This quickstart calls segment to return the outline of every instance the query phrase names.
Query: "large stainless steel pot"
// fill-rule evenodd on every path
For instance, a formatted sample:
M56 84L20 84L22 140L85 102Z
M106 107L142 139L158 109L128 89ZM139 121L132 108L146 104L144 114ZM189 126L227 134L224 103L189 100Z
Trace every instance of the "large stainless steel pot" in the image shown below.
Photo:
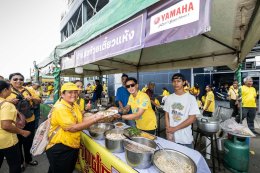
M118 129L112 129L105 132L105 145L108 150L114 153L119 153L124 152L123 139L111 139L107 138L107 135L110 134L119 134L123 135L124 133L127 134L127 130L125 130L117 128Z
M205 132L215 133L219 131L219 120L211 117L197 117L197 121L198 127L199 129Z
M179 169L182 169L183 172L196 173L197 171L197 167L194 161L189 157L183 153L180 152L175 150L169 149L160 150L162 149L155 151L155 152L152 159L154 165L160 173L171 173L174 168L176 169L178 167L174 167L174 164L177 164ZM187 169L187 167L191 168L188 170L184 170L181 166L183 166ZM164 161L163 163L159 162L159 160L163 160ZM163 157L163 159L161 158L159 157ZM179 170L174 170L177 171Z
M93 138L98 140L102 140L105 139L104 133L108 130L110 130L116 127L115 126L115 125L108 123L98 123L96 124L95 124L89 127L88 130L90 134L92 137ZM101 130L98 130L99 129Z
M132 167L142 169L148 168L151 166L152 162L152 158L153 152L144 152L140 153L129 149L126 145L127 145L125 141L124 143L125 153L126 160L129 166L130 165ZM132 140L136 142L150 147L156 149L157 145L156 144L153 140L151 140L141 137L133 137Z

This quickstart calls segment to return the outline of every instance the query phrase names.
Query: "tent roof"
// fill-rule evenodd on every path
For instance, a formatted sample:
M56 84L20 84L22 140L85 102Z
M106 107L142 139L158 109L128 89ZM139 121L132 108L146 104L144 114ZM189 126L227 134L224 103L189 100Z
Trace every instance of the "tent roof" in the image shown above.
M126 20L141 11L145 9L159 1L160 0L134 0L136 1L122 0L118 1L116 0L112 0L94 16L89 20L79 29L69 37L69 39L61 43L60 45L56 46L55 50L51 53L49 57L48 57L37 65L42 68L54 61L58 62L61 57L69 53L75 49L79 47L85 43L114 27L121 22Z
M155 71L167 69L172 69L195 68L211 66L221 66L226 65L233 69L237 67L238 62L242 62L246 56L254 46L256 42L260 39L260 13L259 6L260 2L255 0L232 0L228 1L224 0L212 0L211 23L211 31L201 35L188 39L165 44L158 46L150 47L99 61L84 66L84 75L87 76L109 74L125 72L148 71ZM69 69L62 72L63 75L76 75L73 69Z

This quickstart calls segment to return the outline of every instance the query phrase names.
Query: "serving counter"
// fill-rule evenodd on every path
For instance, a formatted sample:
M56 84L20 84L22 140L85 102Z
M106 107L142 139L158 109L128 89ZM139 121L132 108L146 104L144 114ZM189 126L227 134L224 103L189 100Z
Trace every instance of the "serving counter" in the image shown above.
M81 144L79 156L79 162L81 169L82 173L87 173L91 172L94 173L133 173L137 172L144 173L156 173L158 172L153 165L146 169L135 169L130 167L126 162L125 153L112 153L106 149L105 144L105 140L96 140L92 139L87 130L83 130L81 134ZM185 154L191 158L195 163L197 167L197 173L210 173L210 170L205 160L200 153L194 150L175 143L171 142L159 137L154 141L162 146L162 147L179 151Z

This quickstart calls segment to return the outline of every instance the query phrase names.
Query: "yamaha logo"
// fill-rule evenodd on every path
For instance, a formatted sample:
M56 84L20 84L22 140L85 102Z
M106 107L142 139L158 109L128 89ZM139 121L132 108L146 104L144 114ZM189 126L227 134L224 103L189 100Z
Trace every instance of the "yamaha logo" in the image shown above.
M154 24L157 25L160 21L160 17L156 17L154 20Z

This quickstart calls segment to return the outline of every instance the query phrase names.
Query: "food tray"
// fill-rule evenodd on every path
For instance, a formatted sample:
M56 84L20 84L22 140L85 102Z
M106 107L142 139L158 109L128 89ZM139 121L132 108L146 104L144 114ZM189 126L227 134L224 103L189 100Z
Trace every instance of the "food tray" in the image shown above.
M135 135L131 137L142 137L152 140L156 140L157 138L157 136L147 133L141 130L140 129L141 133L139 135ZM129 129L133 127L128 127L130 128L126 128L127 131Z

